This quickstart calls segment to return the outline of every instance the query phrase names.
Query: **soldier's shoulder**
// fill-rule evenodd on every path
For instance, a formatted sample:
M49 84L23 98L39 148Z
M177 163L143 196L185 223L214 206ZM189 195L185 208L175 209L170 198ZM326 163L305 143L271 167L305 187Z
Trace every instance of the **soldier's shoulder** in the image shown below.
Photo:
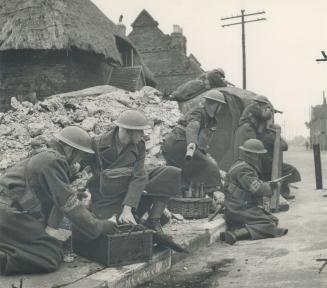
M187 115L201 115L205 112L205 108L203 106L197 105L188 112Z
M34 165L32 166L37 167L42 170L42 169L46 169L48 167L53 167L59 165L68 165L65 156L58 152L54 150L46 150L44 151L39 153L31 158L31 164L29 165Z
M249 131L249 132L252 131L250 132L254 131L253 125L248 121L245 121L241 123L237 130L240 132Z
M246 170L250 169L248 170L253 170L252 166L245 161L241 160L236 161L232 166L231 166L229 170L229 174L236 174L240 172L241 171Z

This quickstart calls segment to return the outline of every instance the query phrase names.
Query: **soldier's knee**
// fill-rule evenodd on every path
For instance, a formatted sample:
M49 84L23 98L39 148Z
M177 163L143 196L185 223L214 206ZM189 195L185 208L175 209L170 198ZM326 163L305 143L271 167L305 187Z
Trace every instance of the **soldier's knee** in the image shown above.
M59 255L54 255L50 258L49 256L49 258L46 264L46 265L43 266L44 272L50 273L58 270L60 266L63 261L63 259L62 255L61 255L57 254Z

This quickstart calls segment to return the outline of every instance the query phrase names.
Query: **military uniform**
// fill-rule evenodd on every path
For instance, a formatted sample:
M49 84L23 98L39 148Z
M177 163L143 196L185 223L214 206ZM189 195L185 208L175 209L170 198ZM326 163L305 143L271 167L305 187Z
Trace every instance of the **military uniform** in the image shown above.
M239 125L235 132L234 149L233 158L234 162L238 160L239 154L239 148L245 141L249 139L253 139L257 138L257 131L259 124L265 122L271 118L271 114L264 111L257 102L255 102L245 107L240 118Z
M215 118L210 117L206 112L204 107L196 107L179 120L178 125L169 134L166 138L162 146L163 153L168 165L170 165L181 168L183 176L188 182L195 182L216 185L220 184L220 174L218 165L214 159L207 153L211 133L213 133L217 123ZM187 145L194 142L198 148L195 152L192 160L190 161L185 160L185 156L187 149Z
M91 194L91 209L99 218L108 218L115 214L120 214L124 205L128 205L136 210L141 214L151 206L151 200L157 197L169 198L177 195L180 188L180 169L173 167L159 167L146 171L144 164L145 156L145 143L143 140L136 144L131 143L127 145L120 151L120 144L118 136L118 127L116 127L107 133L93 139L93 145L96 152L96 159L92 162L93 176L89 183L89 187Z
M258 167L256 163L257 162L247 158L248 156L240 154L241 159L233 164L228 173L228 190L225 197L225 218L228 226L232 229L245 227L249 232L251 239L261 239L271 237L278 237L287 233L287 229L278 228L278 219L270 213L262 208L263 202L263 196L272 192L269 184L258 179Z
M262 141L264 145L267 150L266 154L262 156L262 171L261 176L263 180L267 181L271 180L272 166L274 149L275 139L275 133L272 131L266 129L263 133L258 133L257 138ZM293 183L301 181L301 176L299 172L295 167L291 165L286 163L282 163L281 176L285 176L289 174L293 175L289 177L282 183L282 193L290 194L289 193L288 183ZM288 151L288 145L285 140L281 138L281 142L280 146L282 151Z
M70 166L65 157L62 149L59 145L53 150L47 150L20 162L15 166L7 170L5 174L0 177L0 251L7 255L6 264L1 269L1 274L51 272L57 269L62 261L63 256L60 242L45 232L51 210L55 207L59 208L72 222L82 232L93 238L98 237L102 231L101 221L97 220L85 207L81 205L70 185L72 174ZM77 221L75 211L83 211L84 218Z

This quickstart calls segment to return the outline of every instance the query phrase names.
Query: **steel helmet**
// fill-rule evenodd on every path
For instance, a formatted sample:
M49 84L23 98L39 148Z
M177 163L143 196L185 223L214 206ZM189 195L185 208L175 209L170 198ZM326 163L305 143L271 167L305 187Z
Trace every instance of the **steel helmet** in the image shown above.
M209 92L205 94L204 98L207 99L208 99L225 104L226 104L225 98L223 94L223 93L219 92L221 91L216 90L213 90L209 91Z
M270 103L267 97L262 95L256 95L254 99L254 101L260 102L261 103L270 104Z
M222 68L218 68L213 71L216 71L220 76L221 77L225 78L225 73L223 69Z
M95 153L93 149L92 148L90 135L83 129L77 126L66 126L61 132L54 135L54 137L66 144L74 148L87 153L93 154Z
M260 140L256 139L249 139L245 141L242 146L239 147L241 150L252 153L259 154L265 154L267 151L264 146L263 144Z
M144 114L141 111L129 109L122 112L118 118L117 122L116 120L116 125L123 128L133 130L142 130L150 128L150 126L147 119Z

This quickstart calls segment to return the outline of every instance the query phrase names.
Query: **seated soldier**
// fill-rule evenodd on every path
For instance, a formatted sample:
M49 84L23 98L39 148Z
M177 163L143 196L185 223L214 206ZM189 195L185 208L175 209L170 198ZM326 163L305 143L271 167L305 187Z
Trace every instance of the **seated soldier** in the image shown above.
M0 274L6 275L20 273L32 273L51 272L57 270L63 259L61 243L55 238L48 234L48 223L52 209L59 209L73 224L79 230L92 238L96 238L102 233L114 233L117 225L111 221L97 219L78 200L75 193L70 187L73 166L89 154L95 153L91 147L91 138L82 128L71 126L63 129L61 133L55 135L56 139L52 144L51 148L22 161L6 171L0 178Z
M234 149L233 160L234 162L238 160L239 151L239 147L247 140L253 138L257 138L257 132L261 129L262 125L266 124L268 120L272 119L272 110L271 105L267 97L261 95L257 95L254 99L253 103L245 107L240 118L239 123L239 127L236 129L234 139Z
M265 129L258 133L258 139L262 141L267 152L262 158L262 167L261 176L264 181L268 181L271 180L272 170L272 166L274 150L275 143L276 133L273 129L269 128L265 128ZM286 179L281 184L281 194L285 199L289 200L295 198L295 196L290 194L289 184L301 181L301 176L298 170L293 166L289 164L283 162L281 170L281 176L285 176L291 173L291 176ZM280 147L281 151L288 151L288 145L285 140L281 137Z
M173 128L166 138L162 146L162 151L168 165L170 165L181 168L183 180L187 183L203 183L207 186L216 186L221 184L220 174L218 165L214 159L207 153L209 147L210 137L217 125L217 121L216 117L220 110L222 105L226 103L223 94L217 90L212 90L204 96L205 99L204 106L195 107L179 120L179 125ZM186 151L195 151L191 160L185 160Z
M259 155L267 152L260 140L254 139L248 139L240 148L240 153L239 160L233 164L228 173L227 183L228 187L225 197L225 218L229 230L221 235L225 242L232 245L238 240L255 239L284 236L289 230L277 227L278 223L278 219L270 213L263 209L263 197L270 197L273 195L272 188L270 183L261 181L258 176L260 159Z
M98 136L93 139L93 146L96 153L96 159L92 164L93 176L90 180L89 185L89 189L91 193L91 210L100 218L104 219L112 217L115 213L118 217L118 223L125 223L136 224L136 217L141 218L145 212L149 212L149 217L146 222L146 226L160 233L163 233L160 221L163 212L167 205L169 198L178 194L180 187L180 177L181 173L180 169L168 166L164 167L157 167L150 170L146 171L144 164L145 158L145 143L143 139L144 130L150 128L147 120L145 116L142 112L135 110L125 110L119 117L117 121L117 126L103 135Z

